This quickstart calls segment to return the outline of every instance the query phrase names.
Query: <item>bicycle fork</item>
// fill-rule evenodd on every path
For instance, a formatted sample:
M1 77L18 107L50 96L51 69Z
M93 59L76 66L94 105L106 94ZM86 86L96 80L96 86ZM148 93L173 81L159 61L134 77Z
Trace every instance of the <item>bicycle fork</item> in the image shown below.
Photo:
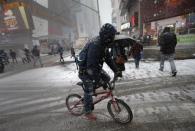
M111 94L112 100L112 104L115 111L116 112L120 112L121 110L121 109L115 97Z

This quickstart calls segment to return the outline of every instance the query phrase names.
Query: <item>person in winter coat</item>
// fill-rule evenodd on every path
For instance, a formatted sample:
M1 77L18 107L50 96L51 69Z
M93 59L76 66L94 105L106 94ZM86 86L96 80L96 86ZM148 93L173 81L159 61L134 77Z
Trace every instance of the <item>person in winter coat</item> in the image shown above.
M14 63L18 63L17 60L16 56L16 52L11 49L10 48L10 53L9 51L10 55L11 59L12 57L12 62Z
M171 67L172 75L172 76L176 76L177 73L175 63L174 64L175 48L177 43L177 39L175 33L173 33L170 31L170 27L165 27L162 34L161 33L159 43L161 55L160 65L160 69L158 70L163 71L164 67L164 63L166 59L168 59Z
M32 53L34 62L33 66L34 64L34 68L35 67L38 60L41 66L42 68L43 66L42 61L40 55L40 50L39 50L37 45L35 45L32 50Z
M75 50L72 46L70 50L71 52L71 58L74 57L75 57Z
M141 55L143 52L143 44L142 46L139 42L135 42L135 44L134 42L129 52L129 56L131 56L132 55L134 59L135 65L135 66L138 70L139 66L139 63L141 59L142 55Z
M64 50L62 46L60 45L58 46L58 50L60 57L60 62L64 62L63 54Z
M27 60L25 55L25 51L21 49L19 51L19 55L23 63L23 64L27 63Z
M78 62L81 58L82 51L87 51L86 56L86 62L81 69L81 67L79 67L79 77L83 82L85 88L84 91L84 101L85 113L85 117L90 120L96 120L96 117L92 112L94 108L92 95L95 89L102 79L104 80L102 81L110 81L110 78L108 74L102 69L104 61L105 62L106 62L108 66L112 69L116 76L121 73L119 73L117 68L115 64L108 51L108 45L112 43L114 39L116 33L116 29L110 24L107 23L101 27L100 31L98 36L88 41L84 48L82 50L79 54Z
M27 48L24 49L26 60L29 64L31 61L31 54L29 49Z

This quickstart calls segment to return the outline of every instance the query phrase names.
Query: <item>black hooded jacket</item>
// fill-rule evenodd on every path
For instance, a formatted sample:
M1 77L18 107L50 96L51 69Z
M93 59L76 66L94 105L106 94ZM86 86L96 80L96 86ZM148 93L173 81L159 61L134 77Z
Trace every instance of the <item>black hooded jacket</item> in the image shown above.
M91 40L87 43L88 45L87 61L86 65L87 73L92 80L94 80L98 81L100 76L100 73L102 69L104 61L114 72L117 72L117 67L114 62L107 48L105 47L103 41L102 43L99 37L97 37Z
M177 43L177 39L175 34L170 32L164 32L166 33L162 33L162 36L161 34L159 43L160 47L160 51L164 54L171 54L175 53L175 48Z

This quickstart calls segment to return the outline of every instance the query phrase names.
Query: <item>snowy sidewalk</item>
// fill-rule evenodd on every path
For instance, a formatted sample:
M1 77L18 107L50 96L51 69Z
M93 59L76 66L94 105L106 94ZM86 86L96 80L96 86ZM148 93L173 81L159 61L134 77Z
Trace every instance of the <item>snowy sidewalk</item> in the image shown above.
M135 66L133 62L129 63L128 62L125 66L126 70L123 73L124 78L122 79L138 79L154 77L159 77L170 76L171 71L169 62L167 61L166 60L164 70L163 72L159 71L160 63L159 61L151 61L147 62L142 62L140 63L140 67L139 69L135 69ZM183 75L195 75L195 59L191 59L187 60L176 60L175 62L177 71L179 72L177 74L178 76Z
M25 81L25 80L30 82L37 81L47 81L48 83L52 83L51 79L56 80L63 80L66 85L73 85L80 80L78 77L78 71L77 71L75 63L71 63L69 64L59 65L55 66L40 68L33 69L20 73L13 75L8 78L2 79L0 80L1 82L5 80L6 81ZM140 67L139 69L135 69L135 67L134 62L126 63L125 66L126 70L123 72L123 76L122 81L126 81L138 79L152 78L159 77L170 77L170 66L168 62L165 62L165 67L164 72L159 71L159 62L157 61L151 61L149 62L142 62L140 63ZM186 60L177 60L175 61L178 73L177 76L190 75L195 75L195 59L190 59ZM107 65L105 64L103 68L104 68L104 70L108 72L109 75L113 76L113 73Z
M169 62L167 61L166 60L164 70L163 72L159 71L159 66L160 62L158 61L141 61L140 63L140 67L139 69L135 69L135 67L134 62L129 62L125 64L125 67L127 69L123 72L123 76L122 80L141 79L146 78L159 77L163 77L170 76L171 71ZM195 75L195 59L188 59L186 60L175 60L176 67L178 72L177 74L178 76L185 75ZM71 64L65 66L65 69L68 69L68 71L70 74L66 76L72 80L70 81L76 81L78 80L76 68L75 63L71 63ZM112 77L113 75L113 73L110 69L105 63L103 69L108 72ZM70 58L66 58L66 60L71 60ZM72 71L72 73L70 72L69 71Z

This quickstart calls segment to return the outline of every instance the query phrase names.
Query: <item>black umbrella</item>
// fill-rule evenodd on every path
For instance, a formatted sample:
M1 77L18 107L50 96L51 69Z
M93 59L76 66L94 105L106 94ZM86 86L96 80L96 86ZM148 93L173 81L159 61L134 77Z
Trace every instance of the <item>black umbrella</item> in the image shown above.
M114 44L117 44L124 47L128 47L133 45L134 42L135 44L136 40L131 37L123 35L118 34L120 35L115 35Z

